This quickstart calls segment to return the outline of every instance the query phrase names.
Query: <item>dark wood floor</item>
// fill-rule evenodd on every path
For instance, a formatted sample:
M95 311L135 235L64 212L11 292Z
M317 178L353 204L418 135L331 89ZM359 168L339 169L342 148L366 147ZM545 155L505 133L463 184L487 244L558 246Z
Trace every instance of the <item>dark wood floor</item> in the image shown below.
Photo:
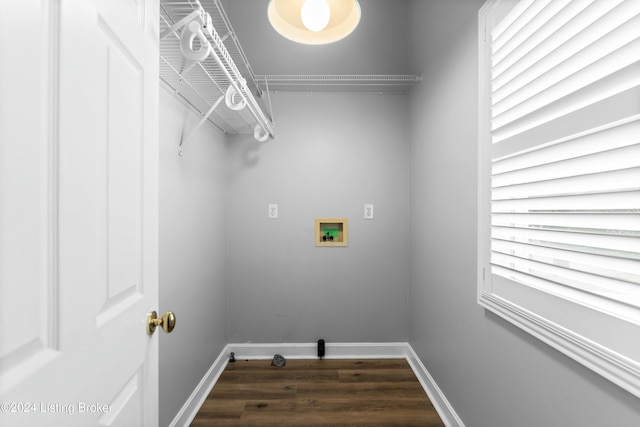
M254 361L240 361L229 363L191 425L196 426L344 426L444 426L442 422L405 359L366 360L288 360L285 367L270 367L270 360Z

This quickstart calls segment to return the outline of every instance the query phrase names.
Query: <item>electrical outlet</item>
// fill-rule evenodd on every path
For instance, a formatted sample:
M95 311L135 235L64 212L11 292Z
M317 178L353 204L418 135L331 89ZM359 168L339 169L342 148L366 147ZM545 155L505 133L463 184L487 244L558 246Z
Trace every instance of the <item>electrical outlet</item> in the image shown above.
M277 219L278 217L278 205L276 204L269 204L268 207L268 218L273 219Z
M365 204L364 207L364 219L373 219L374 217L374 212L373 210L374 208L373 204Z

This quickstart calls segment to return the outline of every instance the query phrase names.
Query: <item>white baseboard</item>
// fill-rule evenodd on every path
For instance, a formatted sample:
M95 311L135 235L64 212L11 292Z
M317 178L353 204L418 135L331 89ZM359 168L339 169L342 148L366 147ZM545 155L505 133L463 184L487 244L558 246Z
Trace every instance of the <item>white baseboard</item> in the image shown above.
M411 346L407 343L408 349L407 360L430 400L443 422L448 427L466 427L455 411L424 365L422 363Z
M227 364L231 351L237 360L265 360L272 359L275 354L280 354L289 359L317 359L317 343L229 343L222 351L175 418L169 427L187 426L191 423ZM405 358L408 362L439 415L447 427L465 427L463 423L412 348L409 343L403 342L396 343L326 343L325 348L325 359L339 359L396 358Z
M287 343L259 344L253 343L235 344L229 344L229 351L234 352L237 359L251 359L256 360L273 358L274 354L280 354L289 359L313 359L317 358L317 343ZM357 358L361 359L370 358L405 358L407 354L407 343L327 343L325 346L325 359L342 359Z
M228 363L229 357L228 344L222 351L189 397L174 419L169 425L169 427L185 426L189 426L195 417Z

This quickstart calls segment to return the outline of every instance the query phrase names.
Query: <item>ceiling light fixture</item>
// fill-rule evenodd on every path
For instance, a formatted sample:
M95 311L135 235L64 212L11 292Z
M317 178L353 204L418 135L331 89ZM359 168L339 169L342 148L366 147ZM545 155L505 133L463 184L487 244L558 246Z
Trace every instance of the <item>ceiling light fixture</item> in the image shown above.
M271 0L268 7L268 17L271 24L278 33L295 42L312 45L333 43L351 34L360 22L361 12L360 6L357 0Z

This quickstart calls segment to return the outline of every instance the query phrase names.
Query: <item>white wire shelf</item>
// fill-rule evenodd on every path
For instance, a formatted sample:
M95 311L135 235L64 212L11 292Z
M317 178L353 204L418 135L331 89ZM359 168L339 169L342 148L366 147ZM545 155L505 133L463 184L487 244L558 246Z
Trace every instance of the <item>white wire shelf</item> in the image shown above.
M269 91L318 92L360 92L383 93L408 93L414 85L422 80L422 76L412 75L259 75L255 77L260 87L268 87Z
M261 98L262 93L258 86L255 77L219 0L160 0L160 78L177 94L224 133L231 134L254 134L257 125L271 137L275 137L271 115L266 112L265 104ZM207 29L203 33L213 53L203 60L194 62L186 59L181 46L181 36L194 16L206 20L207 13L213 25L207 26L208 22L202 22ZM232 109L225 102L221 102L231 85L240 89L243 98L247 100L246 109ZM196 36L193 45L194 51L203 45Z

